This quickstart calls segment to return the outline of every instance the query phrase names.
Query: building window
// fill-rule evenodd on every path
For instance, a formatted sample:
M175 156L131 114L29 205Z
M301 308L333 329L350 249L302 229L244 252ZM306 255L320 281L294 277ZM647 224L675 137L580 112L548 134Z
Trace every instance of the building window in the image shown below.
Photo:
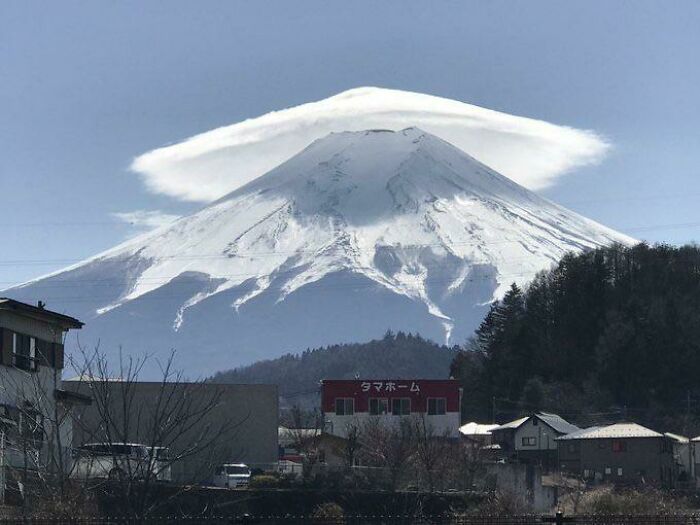
M537 442L537 438L535 437L522 437L521 440L522 446L527 447L536 446Z
M341 416L350 415L354 415L354 399L350 398L336 398L335 405L335 414Z
M532 425L534 426L538 426L538 420L536 417L532 419Z
M610 475L612 473L612 469L609 467L605 467L604 471L605 475Z
M35 410L29 409L20 413L19 433L24 439L28 439L37 442L44 442L44 433L43 416Z
M617 476L620 477L623 475L623 469L620 467L618 467L617 470Z
M568 451L572 453L576 452L576 444L574 443L569 443L568 446Z
M591 470L589 469L584 469L583 474L585 479L587 479L591 478Z
M392 414L396 416L410 415L411 411L411 402L410 398L393 398L392 401Z
M388 412L388 400L384 398L369 398L369 414L374 416L379 415L386 415Z
M18 368L29 371L36 370L36 339L27 335L17 333L13 333L13 345L12 349L13 353L13 364Z
M428 404L428 415L444 415L446 412L446 398L428 398L427 402Z
M612 445L612 451L615 452L625 452L627 449L627 444L625 441L621 440L613 440Z

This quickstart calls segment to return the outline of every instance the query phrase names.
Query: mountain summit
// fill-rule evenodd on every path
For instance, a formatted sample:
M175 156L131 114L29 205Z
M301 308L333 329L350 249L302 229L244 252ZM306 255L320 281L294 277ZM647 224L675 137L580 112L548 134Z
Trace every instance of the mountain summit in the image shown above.
M579 251L617 242L630 243L634 240L556 205L508 179L448 143L415 127L398 131L376 130L334 133L316 141L288 161L197 212L65 270L7 292L21 300L47 299L53 309L64 309L87 323L81 341L88 344L100 338L103 350L113 352L120 344L129 353L178 351L178 365L192 375L205 374L312 346L370 339L389 329L417 332L442 342L462 342L480 321L490 301L501 296L512 282L524 283L571 251Z

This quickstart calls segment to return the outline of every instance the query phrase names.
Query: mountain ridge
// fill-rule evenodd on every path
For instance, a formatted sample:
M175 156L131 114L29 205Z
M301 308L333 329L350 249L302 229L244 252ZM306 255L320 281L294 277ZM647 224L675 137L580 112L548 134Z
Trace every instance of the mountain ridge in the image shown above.
M449 376L450 368L459 351L457 347L441 346L416 334L389 331L381 338L362 343L341 344L311 349L292 354L286 354L276 358L257 362L247 366L218 372L208 380L216 383L273 384L278 385L282 407L286 408L296 405L312 408L317 400L321 379L352 379L356 377L390 377L396 379L409 379L418 376L425 379L443 379Z

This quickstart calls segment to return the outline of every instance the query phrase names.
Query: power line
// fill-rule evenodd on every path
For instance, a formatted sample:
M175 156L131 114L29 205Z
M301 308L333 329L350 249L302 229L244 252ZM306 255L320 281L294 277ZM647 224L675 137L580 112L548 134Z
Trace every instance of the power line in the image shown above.
M291 274L301 273L298 267L287 270L277 271L273 268L269 274L257 272L232 273L222 274L206 274L208 277L198 276L184 276L186 272L201 274L203 273L195 270L185 270L180 273L167 276L140 277L137 282L148 284L164 284L176 279L187 282L203 282L231 278L260 278L267 277L276 278ZM87 284L93 286L122 286L126 283L124 278L116 277L93 279L78 278L56 279L48 277L52 281L40 284L39 288L58 288L70 286L77 284ZM432 262L429 268L464 269L456 266L449 261ZM512 257L508 258L508 262L532 260L530 256ZM490 264L493 262L488 260L481 261L476 260L468 262L473 265ZM370 267L358 267L359 270L375 270ZM0 281L0 284L11 284L15 281ZM555 259L549 258L553 263L557 263ZM421 276L416 275L415 279L421 279ZM528 274L533 272L522 272L522 274ZM391 275L384 274L388 279ZM445 279L451 279L447 275Z
M323 283L319 280L305 284L307 286L324 289L339 290L360 290L374 287L383 284L381 281L374 280L367 278L369 282L363 283ZM96 295L92 294L88 297L78 296L71 297L61 296L42 296L42 300L49 301L55 300L64 303L88 303L97 302L104 300L119 302L127 299L123 296L105 295ZM161 301L179 298L179 299L192 297L192 293L188 291L182 293L172 294L165 294L161 293L157 296L153 296L147 295L151 292L158 292L158 288L128 300L149 301ZM433 283L448 282L456 281L458 279L443 277L439 278L427 278L419 282ZM462 282L476 282L481 281L496 280L496 276L484 276L464 279ZM521 273L499 274L499 277L508 279L518 276L532 275L532 272L519 272ZM398 287L401 282L388 282ZM356 274L352 276L365 277L364 275Z
M333 250L343 250L341 247L330 245L312 249L280 250L257 252L204 253L189 255L180 254L162 255L157 256L157 260L195 260L226 259L233 260L237 258L255 258L285 255L310 254L317 254ZM377 248L387 247L388 248L417 249L435 247L443 247L447 244L451 246L487 246L517 243L521 243L522 239L506 239L495 241L469 241L442 243L419 243L400 245L375 245L369 249L353 248L349 251L353 253L376 253ZM21 265L68 264L81 262L87 259L15 259L13 260L0 260L0 265ZM98 260L100 256L88 259Z
M659 201L664 200L681 200L696 199L700 197L700 193L677 193L677 194L626 196L598 197L591 199L568 200L556 201L556 204L563 206L568 206L580 204L591 204L609 202ZM46 221L36 222L0 222L0 227L29 227L64 226L68 227L81 226L105 225L120 226L134 226L137 222L122 220L114 220L110 221Z
M234 259L238 257L245 257L254 258L285 255L293 255L307 253L318 253L328 249L340 249L339 247L327 246L318 248L294 250L278 250L263 252L236 252L186 255L182 254L159 255L158 260L189 260L212 259ZM480 247L506 244L521 243L523 239L505 239L494 241L470 241L435 243L417 243L397 246L393 245L385 245L390 248L399 247L403 249L414 249L450 246L471 246ZM87 259L12 259L0 260L0 266L27 265L46 265L79 263ZM687 228L700 226L700 221L696 222L673 223L621 228L622 231L633 232L652 231L658 229ZM357 248L351 250L356 253L367 253L371 251ZM371 248L373 254L381 245L376 245ZM94 257L88 259L99 260Z

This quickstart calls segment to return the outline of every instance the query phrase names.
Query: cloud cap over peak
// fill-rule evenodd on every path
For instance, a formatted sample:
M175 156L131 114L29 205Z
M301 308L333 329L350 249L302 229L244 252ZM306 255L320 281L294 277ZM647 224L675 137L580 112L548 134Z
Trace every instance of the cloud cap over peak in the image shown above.
M527 188L537 190L549 186L560 176L575 168L600 161L609 147L606 141L593 131L577 129L528 118L510 115L449 99L417 93L379 88L364 87L349 90L326 99L274 112L199 134L178 143L150 151L136 158L131 165L132 170L140 174L151 191L188 201L205 202L213 201L258 177L299 152L311 142L332 132L384 129L400 130L414 125L451 143L477 159Z

